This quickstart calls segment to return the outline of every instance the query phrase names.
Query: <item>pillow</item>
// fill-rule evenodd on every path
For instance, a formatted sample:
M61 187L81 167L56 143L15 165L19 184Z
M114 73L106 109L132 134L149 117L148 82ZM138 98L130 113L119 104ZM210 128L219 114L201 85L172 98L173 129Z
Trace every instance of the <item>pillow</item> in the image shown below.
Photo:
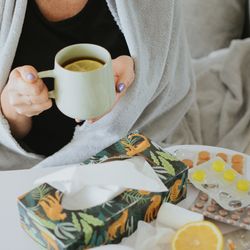
M245 12L247 1L245 0L182 0L184 21L187 37L191 52L192 58L199 58L207 55L211 52L218 49L228 47L232 39L241 38L244 26Z

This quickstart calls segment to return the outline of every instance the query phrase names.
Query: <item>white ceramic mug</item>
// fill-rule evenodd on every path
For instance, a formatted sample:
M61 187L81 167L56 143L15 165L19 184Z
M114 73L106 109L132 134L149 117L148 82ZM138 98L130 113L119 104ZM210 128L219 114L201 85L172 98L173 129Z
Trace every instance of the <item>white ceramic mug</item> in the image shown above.
M115 86L112 65L112 60L109 52L102 47L92 44L76 44L64 48L57 53L55 57L54 68L53 70L39 72L38 75L41 78L51 77L54 78L54 90L49 92L49 96L54 99L59 110L66 115L75 119L86 120L98 117L110 110L115 100ZM104 62L103 66L95 70L83 72L78 72L65 69L62 65L71 59L78 58L85 58L89 58L98 59Z

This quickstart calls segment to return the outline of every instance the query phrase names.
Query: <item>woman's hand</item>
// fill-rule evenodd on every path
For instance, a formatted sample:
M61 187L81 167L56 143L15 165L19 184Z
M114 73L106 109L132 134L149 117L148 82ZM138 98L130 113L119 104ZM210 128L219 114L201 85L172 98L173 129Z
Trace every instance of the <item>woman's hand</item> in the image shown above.
M9 79L7 84L3 90L1 96L1 105L2 111L4 115L9 122L13 135L20 138L25 136L29 132L31 128L31 117L39 114L45 110L49 109L52 105L52 101L48 98L48 90L46 86L41 79L39 79L37 75L37 71L31 66L23 66L14 69L10 74Z
M111 109L108 113L109 113L120 99L126 92L126 91L133 82L135 77L134 64L134 62L132 58L128 56L120 56L113 60L112 61L113 69L115 82L116 88L116 97L115 102ZM105 115L102 116L94 119L88 120L89 123L93 123Z

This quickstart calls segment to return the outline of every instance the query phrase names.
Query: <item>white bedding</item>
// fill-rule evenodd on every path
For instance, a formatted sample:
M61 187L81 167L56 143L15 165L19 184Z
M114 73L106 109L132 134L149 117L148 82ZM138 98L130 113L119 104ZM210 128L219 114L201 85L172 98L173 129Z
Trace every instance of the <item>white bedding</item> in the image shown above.
M197 101L192 107L181 124L168 142L171 144L200 144L218 146L236 150L242 152L250 153L250 38L243 40L234 40L231 44L229 48L220 50L212 53L208 56L193 61L197 83Z

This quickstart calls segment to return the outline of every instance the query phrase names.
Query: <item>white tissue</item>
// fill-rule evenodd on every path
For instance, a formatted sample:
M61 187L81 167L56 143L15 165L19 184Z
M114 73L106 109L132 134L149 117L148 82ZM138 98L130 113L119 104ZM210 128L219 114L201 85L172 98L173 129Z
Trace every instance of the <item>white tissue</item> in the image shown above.
M130 237L122 239L121 245L129 247L134 250L170 250L171 248L171 241L175 233L173 229L157 225L156 226L154 222L149 224L143 221L139 221L137 230Z
M143 221L139 221L137 230L130 236L122 240L121 245L129 247L134 250L171 250L171 244L173 237L176 232L175 229L177 230L185 224L191 222L200 221L204 219L202 215L190 211L175 205L166 202L161 205L156 221L151 223L147 223Z
M34 184L39 185L43 183L47 183L64 193L62 204L64 208L72 210L89 208L103 203L113 198L126 189L130 188L133 189L155 192L164 192L168 190L162 182L149 164L141 157L136 157L128 160L107 162L106 163L83 165L73 165L36 180Z
M201 214L194 212L191 211L169 203L163 203L160 208L157 216L156 223L162 226L169 227L175 229L177 229L188 223L193 222L200 221L204 220L204 216Z

